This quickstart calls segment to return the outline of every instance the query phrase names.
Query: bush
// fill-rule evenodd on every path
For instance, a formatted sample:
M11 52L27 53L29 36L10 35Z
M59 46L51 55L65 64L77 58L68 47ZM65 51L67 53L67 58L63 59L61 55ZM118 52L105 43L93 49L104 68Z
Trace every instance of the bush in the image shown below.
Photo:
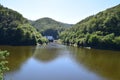
M8 57L9 53L10 52L4 51L0 51L0 61L1 59L0 64L0 80L3 80L3 75L4 71L10 69L4 65L8 62L4 60L7 55Z

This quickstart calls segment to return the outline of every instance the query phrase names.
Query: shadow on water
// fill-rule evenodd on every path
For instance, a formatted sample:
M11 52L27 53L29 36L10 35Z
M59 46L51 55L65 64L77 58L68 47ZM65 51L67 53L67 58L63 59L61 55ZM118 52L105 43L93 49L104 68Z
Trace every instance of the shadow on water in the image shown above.
M81 64L89 70L96 73L97 74L102 76L103 77L107 78L107 80L120 80L120 52L118 51L101 50L92 49L88 50L90 49L77 48L69 47L69 49L75 54L73 54L76 60L79 64Z

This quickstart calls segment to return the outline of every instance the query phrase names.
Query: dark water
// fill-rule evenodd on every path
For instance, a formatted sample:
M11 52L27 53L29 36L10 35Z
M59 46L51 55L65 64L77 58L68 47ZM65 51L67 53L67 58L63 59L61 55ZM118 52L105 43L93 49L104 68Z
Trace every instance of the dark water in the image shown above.
M79 48L71 47L67 47L63 45L55 44L50 44L46 46L25 46L27 47L23 46L0 46L0 49L3 50L7 49L11 54L10 55L7 59L9 61L8 66L11 69L5 73L4 76L5 80L120 80L120 52L118 51L100 50Z

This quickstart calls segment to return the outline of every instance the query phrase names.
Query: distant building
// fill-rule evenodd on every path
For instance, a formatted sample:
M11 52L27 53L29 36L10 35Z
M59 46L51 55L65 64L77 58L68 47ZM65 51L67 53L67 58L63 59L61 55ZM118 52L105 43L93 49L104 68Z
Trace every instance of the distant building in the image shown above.
M53 36L44 36L50 41L48 42L53 42L54 40Z

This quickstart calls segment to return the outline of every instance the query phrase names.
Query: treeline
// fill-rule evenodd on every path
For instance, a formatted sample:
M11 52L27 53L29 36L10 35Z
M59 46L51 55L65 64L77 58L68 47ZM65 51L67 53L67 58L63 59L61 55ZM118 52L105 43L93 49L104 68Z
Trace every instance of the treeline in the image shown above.
M38 43L43 43L47 41L46 39L42 37L40 33L32 26L29 24L28 20L23 17L22 15L17 12L10 9L6 8L1 5L0 6L0 45L36 45Z
M120 5L117 5L117 6L110 8L95 15L93 15L81 21L71 28L63 32L62 32L60 36L63 42L67 44L75 44L79 47L81 46L85 47L89 47L103 49L111 49L120 50Z
M73 24L68 24L59 22L47 17L39 19L38 20L34 21L29 20L29 21L32 25L33 26L44 36L52 36L56 39L60 38L59 37L59 33L60 33L66 29L71 27L72 25Z

